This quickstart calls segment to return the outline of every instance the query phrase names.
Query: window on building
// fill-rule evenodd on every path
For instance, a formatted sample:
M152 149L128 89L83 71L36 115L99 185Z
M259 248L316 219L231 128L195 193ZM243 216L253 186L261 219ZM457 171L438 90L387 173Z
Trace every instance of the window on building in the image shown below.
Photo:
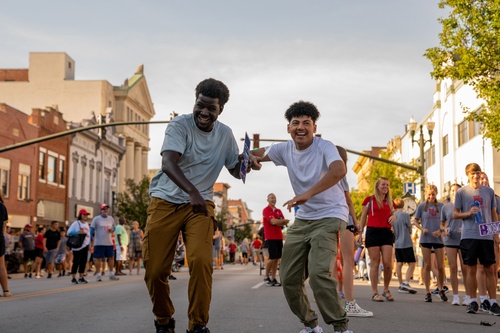
M481 124L477 122L466 120L465 120L460 123L459 123L457 127L458 131L458 146L460 146L464 144L476 136L480 134L481 130Z
M77 178L78 162L74 160L73 161L73 168L72 183L72 187L71 191L72 193L72 197L76 197L77 189Z
M424 157L425 161L424 162L424 169L426 169L435 164L435 145L432 145L426 152L425 150Z
M59 161L59 167L58 171L59 175L59 184L61 185L65 185L65 161L62 157Z
M4 158L0 158L0 190L2 194L2 196L6 198L9 197L10 170L11 162L9 159Z
M87 173L86 169L87 169L85 164L82 164L82 175L80 187L81 190L80 199L84 199L85 197L85 179L87 178L86 171Z
M47 161L47 181L51 183L56 183L56 175L57 157L50 155L49 154Z
M20 200L28 200L29 198L29 187L31 171L31 167L28 165L20 163L19 166L18 185L18 189L17 198Z
M44 151L40 151L39 154L39 179L42 180L46 180L46 152Z
M443 153L442 155L443 157L447 155L449 152L449 138L447 133L442 139L442 149Z
M94 177L94 168L91 166L90 165L89 172L89 201L92 201L93 197Z

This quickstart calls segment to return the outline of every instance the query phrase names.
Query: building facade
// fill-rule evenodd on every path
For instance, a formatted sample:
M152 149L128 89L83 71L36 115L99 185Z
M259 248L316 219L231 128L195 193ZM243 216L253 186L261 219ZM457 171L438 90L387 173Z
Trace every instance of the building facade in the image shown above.
M48 105L58 105L59 109L64 111L64 116L67 121L82 122L82 115L89 115L85 119L94 119L99 123L103 121L109 122L126 121L150 121L155 113L144 72L143 65L139 67L131 78L127 78L121 86L114 86L106 80L75 80L76 62L64 52L32 52L29 56L29 69L0 69L0 100L26 113L34 107L44 107ZM118 190L124 187L125 179L130 178L137 182L147 175L147 168L149 145L149 124L135 124L107 129L122 137L126 143L126 151L117 183Z

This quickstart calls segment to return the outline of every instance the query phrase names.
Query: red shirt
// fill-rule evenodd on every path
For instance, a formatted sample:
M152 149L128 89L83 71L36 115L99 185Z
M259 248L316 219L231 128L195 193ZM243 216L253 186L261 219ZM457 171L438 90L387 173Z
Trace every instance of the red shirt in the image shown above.
M43 250L44 248L43 243L44 235L43 235L40 233L36 236L35 241L35 248L41 249Z
M264 230L265 240L283 240L282 227L280 226L271 225L270 222L271 219L284 219L284 217L281 210L277 208L273 208L269 205L263 210L263 214Z
M376 200L375 196L370 196L365 198L362 205L364 206L368 206L367 220L366 227L383 228L392 228L388 221L389 218L394 207L391 209L384 198L383 205L380 209Z
M259 239L255 239L252 243L252 247L255 249L260 249L261 245L262 247L262 243Z
M237 248L236 244L232 243L231 242L228 246L230 254L231 253L235 253L237 249Z

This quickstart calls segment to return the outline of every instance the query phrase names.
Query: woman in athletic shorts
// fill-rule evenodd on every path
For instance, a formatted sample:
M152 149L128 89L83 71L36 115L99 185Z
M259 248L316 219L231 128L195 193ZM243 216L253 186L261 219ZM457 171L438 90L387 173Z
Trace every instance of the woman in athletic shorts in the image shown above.
M440 219L440 213L443 209L443 204L437 202L436 198L438 191L436 186L430 184L425 187L425 195L426 201L419 204L416 210L415 217L416 227L422 231L420 239L420 245L422 250L424 261L424 281L426 292L425 302L432 302L432 296L430 290L430 275L432 263L431 258L433 249L436 258L438 269L438 274L437 279L439 291L439 295L442 301L448 301L443 288L445 271L444 270L444 245L442 236L444 235L444 228L441 228Z
M378 302L384 302L384 297L388 301L395 301L389 289L392 273L394 235L391 229L396 217L394 214L394 205L390 193L388 178L381 177L376 182L374 191L374 195L366 197L363 203L363 207L360 224L360 230L367 226L365 238L365 245L368 250L369 256L371 260L370 275L370 281L372 289L372 300ZM384 288L381 296L378 292L378 275L381 258L382 258L384 281ZM357 242L361 242L362 237L360 236Z
M467 268L463 264L459 249L461 236L462 220L452 218L453 214L455 197L456 190L462 186L458 184L453 184L450 188L450 193L449 202L445 203L441 212L441 226L445 231L444 244L450 270L450 277L453 294L453 298L452 305L460 305L460 302L458 286L458 262L459 260L464 279L467 278L463 271ZM470 297L467 292L462 304L467 306L470 302Z

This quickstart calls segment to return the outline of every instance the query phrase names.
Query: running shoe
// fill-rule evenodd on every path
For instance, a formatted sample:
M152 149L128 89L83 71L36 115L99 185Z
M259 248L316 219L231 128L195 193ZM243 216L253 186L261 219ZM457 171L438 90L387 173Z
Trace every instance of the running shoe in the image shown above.
M404 282L399 286L398 291L400 293L404 293L415 294L418 292L415 289L411 288L408 282Z
M427 293L424 300L426 302L432 302L432 297L431 293Z
M496 302L492 304L491 305L489 312L491 314L496 316L500 316L500 307Z
M490 307L491 307L490 303L488 299L485 299L482 303L481 301L480 310L483 312L488 312L490 311Z
M467 307L466 312L472 314L476 314L478 311L478 307L479 309L478 303L476 301L472 301Z
M298 333L323 333L323 331L321 327L319 326L314 327L316 328L304 327L305 328Z

